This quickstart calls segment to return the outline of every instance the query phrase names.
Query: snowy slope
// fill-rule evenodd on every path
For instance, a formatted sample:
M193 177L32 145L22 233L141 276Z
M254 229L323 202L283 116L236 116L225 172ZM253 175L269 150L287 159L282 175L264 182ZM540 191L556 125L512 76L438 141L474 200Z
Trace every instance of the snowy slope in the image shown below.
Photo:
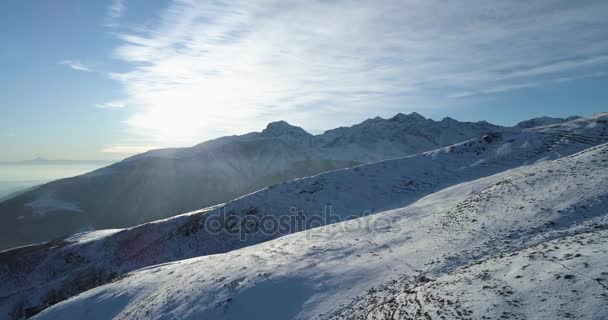
M451 120L434 121L415 114L406 115L400 114L390 119L371 119L352 127L335 129L316 136L283 121L270 123L263 131L211 140L192 147L155 150L138 155L88 174L52 182L0 203L0 250L23 245L45 241L77 232L89 230L127 227L222 203L274 184L335 169L349 167L364 163L409 155L464 141L502 128L485 122L474 123Z
M154 266L133 272L115 282L95 288L42 311L35 319L79 318L96 319L251 319L389 319L393 316L404 319L457 319L481 318L489 312L489 317L554 319L560 318L601 319L607 317L606 300L608 276L605 272L608 217L608 145L604 144L570 156L509 170L484 178L459 184L434 193L408 206L366 217L294 234L239 250Z
M354 168L335 171L278 185L235 200L225 205L102 235L94 232L89 238L100 236L98 240L81 242L72 238L0 253L0 262L6 265L5 270L0 270L0 292L6 293L0 300L0 310L5 314L16 308L30 314L84 290L112 280L129 271L161 263L229 251L276 238L299 229L284 229L269 233L248 234L244 242L236 235L211 233L203 227L207 221L223 212L238 217L314 216L322 215L329 205L335 218L344 219L406 206L432 193L453 185L545 159L555 159L603 142L608 141L607 114L559 125L490 135L438 150L414 156L375 163Z
M598 229L550 240L523 250L497 256L435 279L418 280L405 277L375 288L361 297L356 304L340 311L332 319L434 319L442 316L447 319L605 319L608 315L608 231L605 224Z

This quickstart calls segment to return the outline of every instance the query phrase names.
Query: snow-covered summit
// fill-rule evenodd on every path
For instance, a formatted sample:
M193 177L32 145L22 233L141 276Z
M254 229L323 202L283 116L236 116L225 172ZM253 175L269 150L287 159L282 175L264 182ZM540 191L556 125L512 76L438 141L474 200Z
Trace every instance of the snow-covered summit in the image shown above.
M262 136L282 136L286 135L293 136L313 136L307 132L303 129L299 127L291 125L284 121L273 122L269 123L265 129L261 133Z
M425 117L416 112L411 113L407 115L402 113L399 113L393 117L388 120L395 121L416 121L427 120Z

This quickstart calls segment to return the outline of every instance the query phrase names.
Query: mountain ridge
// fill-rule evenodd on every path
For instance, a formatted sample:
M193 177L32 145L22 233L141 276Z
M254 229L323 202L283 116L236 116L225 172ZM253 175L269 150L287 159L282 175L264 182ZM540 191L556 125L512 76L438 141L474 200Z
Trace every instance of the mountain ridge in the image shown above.
M368 164L348 169L342 169L284 183L239 198L222 206L210 208L124 230L100 231L0 253L0 261L12 261L18 256L27 257L27 263L9 273L1 274L3 292L12 292L0 309L7 310L23 296L28 297L28 305L34 308L47 299L55 299L73 295L79 289L70 284L79 279L89 279L88 286L99 285L129 271L161 263L227 252L289 234L290 230L278 230L274 233L252 235L244 241L231 234L213 234L202 228L206 221L224 212L234 216L278 216L300 212L305 216L320 215L329 204L334 215L341 219L403 207L428 195L456 184L494 174L523 165L532 165L541 161L560 158L608 141L608 113L594 117L545 127L492 134L414 156ZM23 288L18 279L36 279L37 283L30 282L28 287ZM51 289L55 290L52 297L48 296Z
M351 127L334 129L318 135L312 135L300 128L281 121L269 124L264 130L243 135L218 138L187 148L173 148L148 151L86 174L47 183L40 187L0 203L0 215L7 222L0 226L0 250L43 241L84 230L126 227L221 203L274 184L331 170L413 154L462 141L504 128L486 123L454 122L449 123L427 119L418 114L401 114L389 119L367 120Z
M521 282L544 280L538 284L560 291L553 298L560 302L558 306L538 314L549 320L569 312L591 320L593 316L577 309L578 304L564 303L574 299L588 303L586 310L606 311L601 288L584 275L593 271L592 277L603 279L600 264L607 253L602 248L606 241L608 198L607 190L608 147L605 127L608 117L596 121L578 122L569 135L555 139L555 135L574 126L557 125L534 130L542 138L535 147L545 150L545 154L515 152L512 159L537 154L511 169L477 179L468 180L431 193L405 206L353 220L355 224L344 222L296 233L222 254L208 255L144 268L105 286L100 286L45 310L35 319L50 319L60 317L82 317L85 312L122 319L145 319L172 315L184 318L238 319L250 316L268 319L350 319L370 315L381 320L384 315L397 314L404 318L428 315L432 319L444 317L465 319L486 314L484 295L495 296L495 313L510 312L525 320L525 312L532 312L544 293L529 290ZM440 163L435 170L454 162L453 156L465 151L473 155L486 146L474 139L453 148L447 147L426 154ZM376 170L394 171L395 159L332 173L363 177L370 182L390 175L369 175ZM494 137L488 144L497 143L480 156L504 152L506 146L531 142L535 139L521 139L533 133L525 131L520 138L510 142L513 136ZM332 181L326 174L288 183L308 189L318 181ZM468 292L462 300L449 292L469 283L482 291ZM593 145L581 141L595 136L594 132L603 136L603 144ZM508 261L530 260L528 272L524 263L509 265ZM426 292L430 300L415 296L415 292ZM178 230L193 230L191 221ZM547 256L539 263L531 254ZM159 252L157 246L147 246L147 251ZM484 267L495 277L484 276ZM276 308L264 301L277 302ZM447 154L452 161L441 161ZM351 183L343 175L340 181ZM492 163L500 166L500 158ZM409 156L401 161L412 162ZM323 199L315 199L320 206ZM427 166L432 161L421 161ZM194 214L180 217L193 218ZM173 218L160 223L178 220Z

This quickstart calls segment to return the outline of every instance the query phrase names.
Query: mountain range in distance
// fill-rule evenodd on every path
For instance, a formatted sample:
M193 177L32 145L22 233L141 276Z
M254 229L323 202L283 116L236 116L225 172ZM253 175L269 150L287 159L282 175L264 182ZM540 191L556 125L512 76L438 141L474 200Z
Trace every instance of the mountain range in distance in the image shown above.
M0 216L5 221L0 227L0 250L49 240L80 231L127 227L226 202L238 197L281 182L342 168L414 154L453 144L491 132L522 129L535 125L553 124L569 120L558 118L538 118L523 122L512 128L498 126L485 122L460 122L451 118L435 121L424 117L417 113L400 114L388 119L377 117L353 126L336 128L315 136L300 128L281 121L270 123L264 130L239 136L229 136L207 141L192 147L151 150L86 174L50 182L0 202ZM73 161L36 159L25 163L55 164Z
M0 271L0 292L7 292L0 304L0 315L29 316L39 313L38 319L79 318L91 313L101 318L134 319L173 317L185 318L241 319L246 313L269 319L349 319L370 316L380 319L386 313L413 317L465 319L485 314L483 296L491 294L495 302L493 315L513 314L522 319L533 316L549 320L567 313L585 319L585 310L594 310L595 315L606 315L601 284L605 276L600 272L607 253L600 248L606 241L606 193L608 113L558 124L522 129L507 128L430 151L329 172L282 183L216 206L131 228L86 232L38 245L0 252L0 261L7 267ZM377 229L348 229L348 221L302 232L287 230L250 235L245 241L236 234L210 233L204 222L225 212L236 217L276 217L286 214L312 216L321 214L328 205L336 217L364 225L384 219ZM541 310L542 290L558 290L554 297L560 307ZM525 281L537 282L541 291L530 290ZM585 309L567 302L572 299L584 301ZM273 308L264 301L280 301L280 307ZM469 288L475 288L475 294L461 295Z
M45 183L59 179L69 177L76 176L111 164L114 161L96 160L69 160L65 159L57 160L51 160L39 157L31 160L5 161L0 161L0 202L12 198L29 190Z

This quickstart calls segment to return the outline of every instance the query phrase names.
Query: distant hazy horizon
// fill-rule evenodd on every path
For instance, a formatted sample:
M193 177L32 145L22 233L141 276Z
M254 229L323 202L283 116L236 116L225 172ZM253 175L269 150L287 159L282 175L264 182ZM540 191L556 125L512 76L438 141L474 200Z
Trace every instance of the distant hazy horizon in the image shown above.
M92 161L88 163L79 162L77 161L71 164L44 164L36 163L26 165L27 161L22 161L24 162L11 164L0 164L0 199L1 199L15 192L58 179L75 176L98 169L113 163L112 161Z

